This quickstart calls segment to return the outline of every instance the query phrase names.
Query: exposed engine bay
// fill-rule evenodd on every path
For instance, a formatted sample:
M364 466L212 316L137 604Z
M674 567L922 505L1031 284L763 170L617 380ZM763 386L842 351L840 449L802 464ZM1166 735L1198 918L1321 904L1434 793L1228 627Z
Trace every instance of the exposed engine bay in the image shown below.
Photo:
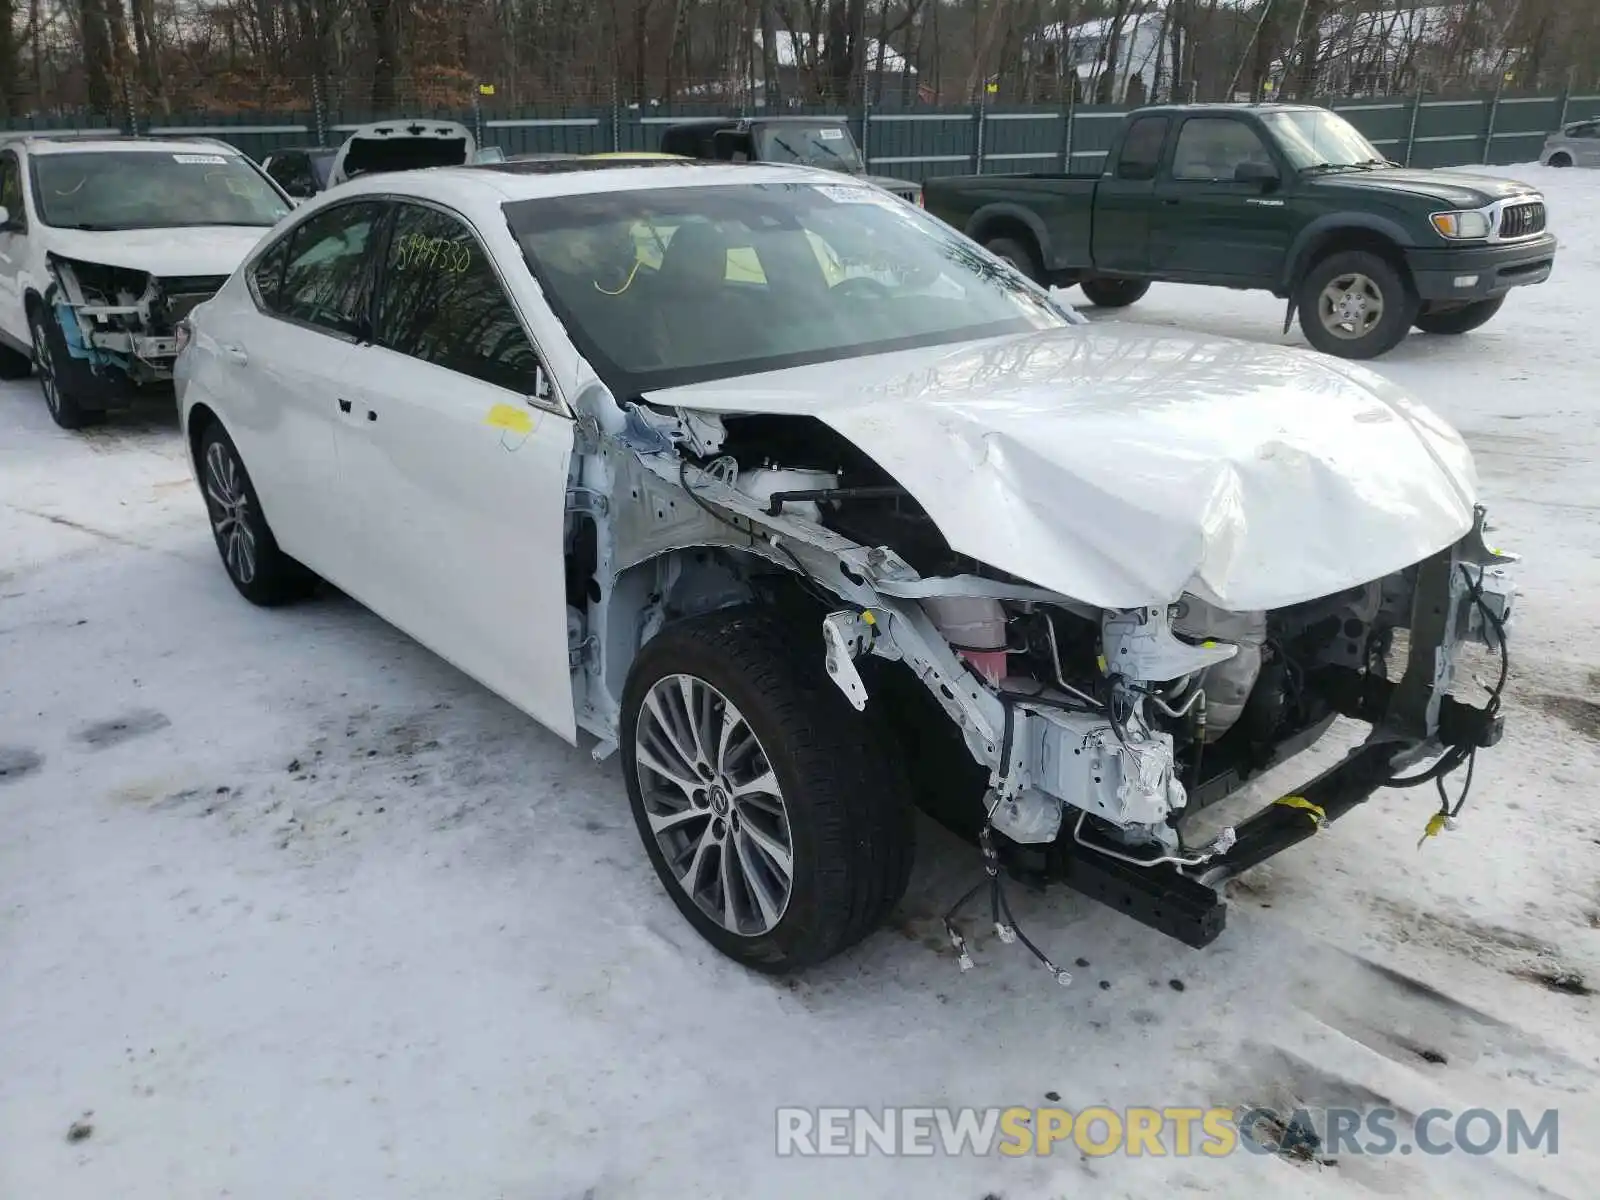
M917 789L937 817L976 836L994 870L1061 880L1195 946L1212 941L1223 927L1217 883L1314 833L1382 787L1439 781L1501 735L1498 706L1515 591L1505 556L1486 545L1481 508L1467 534L1422 562L1332 595L1267 611L1228 612L1191 594L1129 610L1093 607L954 553L921 504L864 453L818 419L788 415L720 416L632 404L611 431L589 425L574 460L568 512L569 647L579 721L612 748L622 681L634 651L668 620L751 600L790 605L800 621L819 622L827 673L857 711L877 710L922 772ZM1185 841L1183 821L1316 742L1340 715L1370 724L1370 738L1341 764L1201 846ZM1500 680L1481 709L1451 696L1462 647L1474 642L1501 656Z
M69 355L87 362L97 375L113 381L123 378L136 385L169 381L177 351L177 327L192 309L215 294L226 281L226 276L157 277L140 270L79 261L51 254L48 263L54 282L46 301L55 309Z

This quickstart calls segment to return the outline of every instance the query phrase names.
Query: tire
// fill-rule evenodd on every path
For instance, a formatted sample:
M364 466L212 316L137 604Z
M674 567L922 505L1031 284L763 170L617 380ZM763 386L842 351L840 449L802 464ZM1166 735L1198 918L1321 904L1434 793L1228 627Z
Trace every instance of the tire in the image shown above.
M315 588L316 576L280 549L266 521L257 495L235 446L220 423L212 420L201 433L196 467L201 490L216 543L230 581L245 599L262 607L276 607L308 596Z
M1126 307L1138 301L1149 291L1150 285L1149 281L1100 277L1083 280L1080 286L1086 297L1097 307L1114 308Z
M9 381L26 379L32 371L32 360L30 355L5 345L0 345L0 381Z
M1314 264L1302 279L1295 297L1303 333L1315 349L1338 357L1357 360L1372 359L1390 351L1406 337L1419 311L1419 302L1401 273L1384 258L1370 251L1339 251Z
M1563 152L1552 155L1547 165L1554 168L1568 168L1573 166L1573 160L1569 155Z
M990 253L1007 262L1035 282L1042 282L1043 271L1036 252L1029 244L1014 238L1001 236L988 239L983 244Z
M1414 322L1416 328L1426 333L1438 335L1457 335L1467 333L1484 325L1498 313L1506 298L1502 296L1441 310L1420 312Z
M56 424L63 429L76 430L100 423L104 418L104 409L84 402L94 393L95 377L85 364L71 358L62 332L53 311L43 304L35 304L30 311L30 326L34 348L34 362L47 408Z
M796 638L793 626L751 608L718 611L669 626L643 646L630 672L623 698L621 745L629 799L646 852L669 895L691 925L722 954L759 971L782 975L816 965L855 944L881 924L906 891L914 853L915 825L897 755L887 752L875 715L855 712L824 671L822 636ZM718 765L714 744L732 747L724 763ZM724 743L723 721L731 711L736 722ZM691 743L685 732L696 724L706 732ZM687 723L686 688L698 717ZM786 851L791 872L785 885L780 864ZM774 787L748 787L761 778Z

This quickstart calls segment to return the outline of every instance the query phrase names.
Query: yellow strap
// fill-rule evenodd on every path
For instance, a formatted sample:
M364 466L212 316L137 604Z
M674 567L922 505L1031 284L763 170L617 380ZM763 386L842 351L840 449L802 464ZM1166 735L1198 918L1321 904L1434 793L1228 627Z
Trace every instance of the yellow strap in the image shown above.
M1301 795L1286 795L1277 799L1274 803L1280 805L1306 811L1310 816L1317 828L1321 829L1327 822L1326 813L1321 806L1311 802Z

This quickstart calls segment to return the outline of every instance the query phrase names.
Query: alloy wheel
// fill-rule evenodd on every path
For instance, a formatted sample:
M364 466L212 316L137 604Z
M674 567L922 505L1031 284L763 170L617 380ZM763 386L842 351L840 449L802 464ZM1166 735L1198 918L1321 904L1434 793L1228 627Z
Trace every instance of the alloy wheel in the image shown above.
M768 933L782 920L793 886L793 843L787 807L768 755L739 709L714 686L693 675L673 674L657 680L645 695L636 726L635 754L640 792L650 828L677 884L705 915L736 936L755 937Z
M251 528L248 492L245 487L243 467L222 442L211 442L206 453L205 497L215 536L228 570L239 583L247 585L254 581L257 564L255 536Z
M1383 318L1385 307L1382 290L1367 276L1360 273L1347 273L1331 279L1319 297L1319 317L1322 325L1331 335L1342 340L1354 341L1366 337L1376 328Z
M48 338L41 319L36 318L32 327L34 348L35 366L39 376L41 388L49 410L54 414L59 411L59 392Z

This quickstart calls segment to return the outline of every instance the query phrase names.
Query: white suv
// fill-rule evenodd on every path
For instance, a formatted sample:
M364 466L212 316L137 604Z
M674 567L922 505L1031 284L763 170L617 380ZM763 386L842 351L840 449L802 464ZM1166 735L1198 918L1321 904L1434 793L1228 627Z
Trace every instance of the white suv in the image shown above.
M31 136L0 142L0 379L23 379L36 364L44 397L58 425L77 429L133 398L143 386L171 380L175 327L195 305L212 296L263 235L291 206L279 187L233 147L213 141Z

